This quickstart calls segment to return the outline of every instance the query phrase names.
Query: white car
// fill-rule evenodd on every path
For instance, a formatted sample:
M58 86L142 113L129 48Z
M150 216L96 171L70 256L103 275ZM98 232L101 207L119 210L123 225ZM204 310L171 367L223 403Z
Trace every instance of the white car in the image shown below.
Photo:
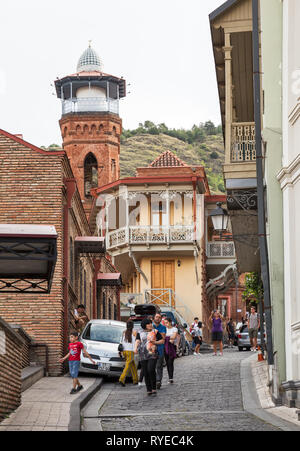
M93 365L90 360L82 355L81 356L80 372L104 376L119 377L123 371L125 364L124 359L120 357L118 350L119 345L121 341L123 331L126 329L126 323L112 320L91 320L86 326L81 336L80 340L83 344L93 360L95 361L96 365ZM136 362L138 365L138 357L135 357Z

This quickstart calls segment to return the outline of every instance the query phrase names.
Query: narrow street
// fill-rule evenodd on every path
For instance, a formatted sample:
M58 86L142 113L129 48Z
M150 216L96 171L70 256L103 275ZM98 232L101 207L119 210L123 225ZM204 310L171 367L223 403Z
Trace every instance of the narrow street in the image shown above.
M83 430L124 431L225 431L233 430L249 431L275 431L279 429L249 413L244 410L241 380L241 362L249 357L249 353L240 353L235 350L226 350L223 357L214 357L210 354L205 354L200 357L191 356L178 359L175 363L175 385L168 385L166 375L161 389L156 397L147 397L145 387L139 387L128 384L124 389L116 383L107 382L96 397L90 402L82 413L84 418Z

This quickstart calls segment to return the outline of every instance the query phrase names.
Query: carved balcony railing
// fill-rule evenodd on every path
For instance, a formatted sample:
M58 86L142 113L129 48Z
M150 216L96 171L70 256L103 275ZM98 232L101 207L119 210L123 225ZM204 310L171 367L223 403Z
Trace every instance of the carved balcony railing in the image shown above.
M235 258L235 249L234 242L210 242L208 243L207 244L207 257L210 258Z
M255 130L255 123L250 122L248 123L232 123L231 149L231 163L237 163L252 162L256 161L256 153Z
M131 226L128 228L124 228L111 232L107 236L107 249L111 249L121 247L128 244L135 245L168 244L191 243L194 241L194 226L172 226L168 227L152 226Z

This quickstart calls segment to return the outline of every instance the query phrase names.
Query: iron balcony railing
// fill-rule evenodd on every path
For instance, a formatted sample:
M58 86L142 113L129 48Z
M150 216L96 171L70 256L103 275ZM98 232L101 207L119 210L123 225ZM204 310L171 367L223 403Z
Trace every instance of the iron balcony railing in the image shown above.
M62 113L63 115L71 113L86 112L108 112L116 114L119 114L119 101L115 99L96 97L92 98L74 98L66 100L62 100Z

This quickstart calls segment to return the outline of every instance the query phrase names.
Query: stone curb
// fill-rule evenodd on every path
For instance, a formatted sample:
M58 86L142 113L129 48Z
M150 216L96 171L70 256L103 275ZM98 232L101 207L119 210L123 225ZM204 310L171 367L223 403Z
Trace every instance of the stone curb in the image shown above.
M100 390L103 383L103 378L100 378L95 381L91 387L83 393L77 399L72 402L70 409L70 418L68 427L68 431L78 432L81 431L81 411L99 390Z
M297 426L292 423L278 417L268 412L264 409L261 406L256 389L255 383L252 372L251 362L258 356L254 355L246 359L241 362L241 384L244 410L253 415L259 418L265 422L277 427L283 431L300 431L300 427Z

